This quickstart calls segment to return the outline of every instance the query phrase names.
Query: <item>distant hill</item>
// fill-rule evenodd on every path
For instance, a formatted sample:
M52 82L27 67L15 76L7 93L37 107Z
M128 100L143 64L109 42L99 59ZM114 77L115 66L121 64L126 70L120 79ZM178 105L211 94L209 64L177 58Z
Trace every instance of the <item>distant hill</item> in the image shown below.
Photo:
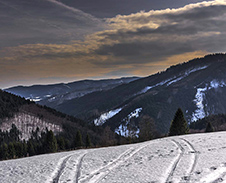
M113 79L97 80L84 80L68 83L63 83L48 85L44 85L22 86L18 86L6 89L5 91L18 95L25 98L36 102L43 105L47 105L47 106L56 108L58 105L70 100L77 98L79 98L88 94L98 91L103 91L111 89L122 84L128 83L137 79L140 79L137 77L130 77L126 78Z

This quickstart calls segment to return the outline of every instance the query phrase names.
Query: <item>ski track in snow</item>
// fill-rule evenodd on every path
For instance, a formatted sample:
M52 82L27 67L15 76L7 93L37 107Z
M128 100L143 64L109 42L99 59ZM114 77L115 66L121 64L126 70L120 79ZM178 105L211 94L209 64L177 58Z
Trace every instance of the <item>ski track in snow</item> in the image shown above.
M181 160L182 156L184 153L184 149L177 141L173 140L171 141L175 144L177 145L175 146L178 146L180 152L177 157L173 164L168 176L165 182L167 183L171 183L171 180L176 169L180 160Z
M75 180L77 180L74 182L79 183L79 178L81 174L81 169L83 160L86 154L87 153L83 154L79 159L79 162L77 166L77 171Z
M189 182L191 173L193 172L197 162L197 152L194 147L188 140L181 138L176 140L172 139L172 141L179 149L179 153L175 160L172 166L165 182L167 183L176 182ZM186 167L187 168L183 169L184 163L182 163L180 162L184 160L182 159L188 159L187 155L191 159L190 164L192 165L188 165L191 167ZM183 172L182 174L184 176L180 178L183 180L178 180L178 177L173 175L179 170L180 170ZM184 172L182 171L186 171L187 172ZM179 141L180 139L180 143ZM190 170L188 169L190 168Z
M117 158L114 161L103 167L102 167L94 172L92 172L89 176L84 178L84 179L80 181L78 181L82 183L87 182L96 183L100 181L110 173L111 173L112 170L118 167L122 164L127 160L132 157L137 153L147 146L149 145L147 144L136 149L134 148L130 148L123 153Z
M59 160L58 164L54 172L55 172L51 182L52 183L64 182L64 181L60 179L64 179L63 174L67 172L68 173L70 173L74 170L67 164L71 163L69 162L74 156L77 157L78 157L76 169L75 176L72 180L70 178L72 177L68 177L69 181L68 179L67 182L75 180L76 183L78 183L78 179L80 176L80 171L82 164L83 159L86 154L86 152L84 153L82 153L79 157L77 153L75 153L71 154Z
M69 157L64 158L63 162L59 165L61 166L56 168L59 169L57 172L56 176L54 177L52 183L58 183L61 176L66 166L67 161L71 158L72 155L67 156Z
M197 163L198 156L198 152L197 152L192 144L187 140L183 138L180 138L185 142L186 142L190 149L191 151L189 152L194 154L194 159L193 163L191 167L191 170L189 172L190 175L194 170Z

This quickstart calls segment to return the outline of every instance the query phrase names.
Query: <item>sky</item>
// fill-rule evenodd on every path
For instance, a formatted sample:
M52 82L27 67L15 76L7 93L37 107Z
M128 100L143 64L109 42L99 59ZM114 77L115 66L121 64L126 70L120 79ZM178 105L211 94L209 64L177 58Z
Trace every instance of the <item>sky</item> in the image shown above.
M0 0L0 88L5 88L18 85L27 85L68 82L85 79L92 79L113 78L135 76L147 76L163 70L170 66L212 53L225 52L226 46L226 0L204 1L192 0L82 0L7 0Z

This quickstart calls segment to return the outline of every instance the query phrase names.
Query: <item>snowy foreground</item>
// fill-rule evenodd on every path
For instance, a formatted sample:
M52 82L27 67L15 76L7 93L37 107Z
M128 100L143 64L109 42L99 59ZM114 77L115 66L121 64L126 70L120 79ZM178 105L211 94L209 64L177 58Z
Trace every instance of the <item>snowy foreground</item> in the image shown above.
M199 134L182 136L159 139L143 143L113 147L85 150L72 151L68 152L43 155L20 159L4 161L0 162L0 182L7 183L15 182L28 183L40 182L38 183L63 182L73 183L100 182L111 183L115 182L132 183L141 182L139 183L163 182L204 182L209 183L226 182L226 132L217 132L219 133Z

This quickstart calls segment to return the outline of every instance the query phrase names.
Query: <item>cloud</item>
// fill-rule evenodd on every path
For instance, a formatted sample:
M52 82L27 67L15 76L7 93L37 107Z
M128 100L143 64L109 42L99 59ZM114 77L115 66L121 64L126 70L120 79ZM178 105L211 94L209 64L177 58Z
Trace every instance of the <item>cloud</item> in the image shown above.
M113 77L123 73L132 75L136 74L144 76L166 68L171 65L191 59L212 52L225 52L226 48L226 0L217 0L206 2L192 4L176 9L154 10L147 12L143 11L128 15L119 15L112 18L106 19L107 29L95 32L86 36L85 40L78 40L65 44L34 44L5 48L0 51L0 75L6 77L8 73L2 74L2 68L10 70L14 73L11 77L17 77L14 75L24 75L24 79L29 75L35 78L42 74L45 77L67 77L71 78L100 77Z
M61 3L54 0L44 0L46 1L34 0L30 1L24 0L1 0L0 3L0 37L1 41L0 43L0 47L12 46L16 46L24 44L35 44L39 43L46 44L52 43L53 44L65 44L73 40L83 40L84 36L106 28L106 24L102 20L95 17L82 11L65 5Z
M221 1L219 0L188 5L182 8L176 9L170 9L155 11L144 12L128 15L119 15L113 18L106 20L110 23L113 30L100 32L98 36L102 37L106 40L116 42L110 45L103 44L96 50L98 54L105 55L112 55L116 57L124 57L127 59L134 60L147 61L145 62L160 61L168 57L174 55L192 52L199 50L211 52L217 50L221 51L225 49L226 45L219 40L225 39L226 21L226 1ZM219 41L219 46L211 43Z

